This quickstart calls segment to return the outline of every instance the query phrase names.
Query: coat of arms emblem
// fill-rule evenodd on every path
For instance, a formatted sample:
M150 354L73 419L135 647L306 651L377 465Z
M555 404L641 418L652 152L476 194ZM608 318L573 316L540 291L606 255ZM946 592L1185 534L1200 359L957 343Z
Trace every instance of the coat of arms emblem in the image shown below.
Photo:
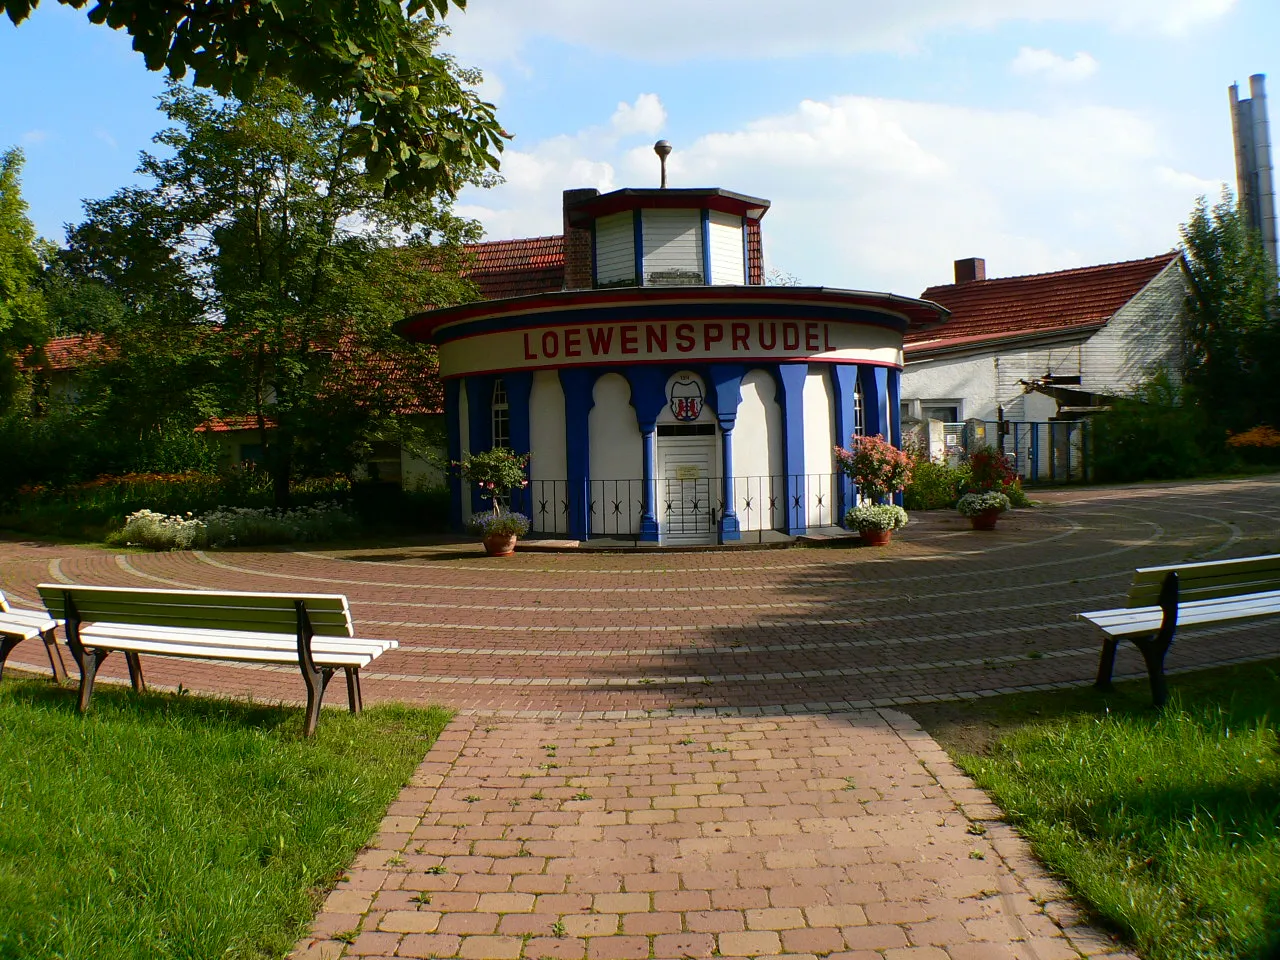
M672 414L677 421L688 422L695 420L701 415L704 399L701 385L693 379L680 376L671 386L669 396L669 404Z

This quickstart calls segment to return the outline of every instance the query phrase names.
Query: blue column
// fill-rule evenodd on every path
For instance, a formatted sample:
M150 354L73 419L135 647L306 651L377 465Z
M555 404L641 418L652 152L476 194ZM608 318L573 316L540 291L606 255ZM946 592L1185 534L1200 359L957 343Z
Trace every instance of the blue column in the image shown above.
M449 523L451 528L458 532L463 529L463 511L462 481L454 465L461 460L460 383L459 379L449 379L444 381L444 400L447 440L446 450L449 466L446 472L446 480L449 491Z
M623 372L631 387L631 401L642 437L643 483L643 504L639 539L643 542L657 542L660 537L660 529L655 507L656 499L655 478L656 446L656 421L666 403L665 386L670 374L664 366L648 365L628 368Z
M529 453L531 443L530 402L533 375L531 371L508 372L502 376L505 386L508 402L509 430L511 449L517 453ZM510 508L531 516L531 491L526 488L511 490Z
M901 371L895 368L887 371L887 402L892 442L895 446L901 448L902 442L900 392L901 376ZM904 497L902 491L893 495L893 502L902 507Z
M803 390L809 364L802 363L782 363L778 365L778 381L780 385L784 440L784 467L787 478L787 493L784 508L786 512L786 533L803 534L807 529L806 478L805 474Z
M881 436L892 443L892 432L888 407L888 370L882 366L860 365L858 369L858 377L862 390L864 433L869 436Z
M479 375L467 377L465 383L468 405L469 448L472 453L488 451L492 446L492 415L493 375ZM491 499L474 486L470 484L470 497L463 496L464 504L470 502L470 512L474 513L492 509Z
M586 541L590 535L590 479L589 475L590 451L589 414L594 404L593 392L598 373L588 368L560 369L559 374L565 399L566 465L568 514L567 521L569 538Z
M737 364L715 364L709 369L716 400L716 416L721 429L722 449L722 498L724 506L719 525L721 542L740 540L740 527L736 512L736 499L734 485L733 432L736 422L736 412L741 399L741 382L746 371L745 366Z
M854 408L858 369L854 364L832 364L835 413L835 434L839 446L848 447L851 442L854 426ZM856 485L850 477L840 474L837 519L842 522L846 512L855 505L857 493Z

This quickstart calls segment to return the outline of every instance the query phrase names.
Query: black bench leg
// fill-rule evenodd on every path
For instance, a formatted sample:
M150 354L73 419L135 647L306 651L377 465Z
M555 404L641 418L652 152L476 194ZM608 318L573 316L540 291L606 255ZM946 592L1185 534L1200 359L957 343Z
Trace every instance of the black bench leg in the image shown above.
M308 699L304 724L304 736L309 738L314 736L318 721L322 700L328 684L334 672L332 668L325 668L308 671L304 665L302 671L304 682L307 687Z
M1161 643L1161 637L1158 635L1153 637L1135 638L1134 642L1141 652L1147 667L1154 707L1162 707L1167 699L1167 688L1163 672L1165 659L1170 643Z
M349 707L351 714L359 714L362 710L362 698L359 677L359 668L345 668L347 685Z
M146 692L146 687L141 666L139 654L135 652L126 652L125 656L128 667L132 687L135 693L141 694Z
M50 630L45 632L42 636L53 673L56 682L61 683L67 681L67 673L54 632Z
M82 713L87 711L92 693L97 671L102 663L107 657L110 651L102 649L85 650L80 663L81 679L78 708Z
M1097 676L1094 687L1101 690L1110 690L1118 642L1114 638L1108 637L1104 639Z
M6 637L0 637L0 679L3 679L3 671L5 663L10 652L22 641L17 637L4 636Z

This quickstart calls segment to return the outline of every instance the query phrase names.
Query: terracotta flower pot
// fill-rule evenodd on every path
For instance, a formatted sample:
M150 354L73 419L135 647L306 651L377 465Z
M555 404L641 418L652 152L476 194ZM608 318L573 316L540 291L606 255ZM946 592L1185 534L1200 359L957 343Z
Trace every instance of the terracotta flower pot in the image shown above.
M998 520L1002 511L995 509L989 509L969 517L971 524L973 530L993 530L996 526Z
M888 544L891 540L893 532L891 529L882 530L872 529L860 530L860 537L864 545L871 546L883 546Z
M487 555L499 557L513 556L517 539L516 534L506 534L498 533L489 535L483 538L483 542Z

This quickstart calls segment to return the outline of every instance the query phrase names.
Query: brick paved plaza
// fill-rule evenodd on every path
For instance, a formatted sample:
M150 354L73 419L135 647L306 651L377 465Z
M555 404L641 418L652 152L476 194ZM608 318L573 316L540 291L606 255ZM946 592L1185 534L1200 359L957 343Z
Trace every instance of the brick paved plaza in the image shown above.
M301 957L382 956L589 960L698 957L1056 958L1111 953L1109 941L1085 927L995 811L908 716L913 703L1089 681L1097 665L1098 637L1075 613L1119 603L1134 566L1280 552L1280 476L1252 480L1049 492L1041 508L1008 514L993 533L974 533L952 512L918 513L891 546L664 554L532 553L491 560L470 544L343 551L142 554L14 541L0 542L0 586L17 605L34 606L38 581L346 593L360 634L401 641L366 677L365 698L442 703L464 711L434 748L300 948ZM295 702L303 693L296 670L152 660L145 665L151 684ZM1169 654L1171 671L1277 655L1280 626L1265 621L1201 631ZM47 671L40 645L27 643L10 656L12 666ZM1116 676L1142 675L1140 657L1122 647ZM122 676L119 657L108 660L103 677ZM350 945L328 936L359 928Z

